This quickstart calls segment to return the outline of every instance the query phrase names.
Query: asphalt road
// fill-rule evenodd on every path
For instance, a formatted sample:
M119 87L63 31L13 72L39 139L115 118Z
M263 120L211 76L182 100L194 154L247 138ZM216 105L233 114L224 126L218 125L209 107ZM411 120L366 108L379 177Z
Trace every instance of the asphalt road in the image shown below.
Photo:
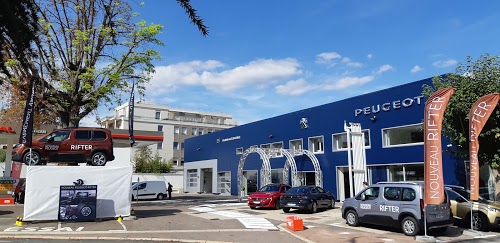
M348 242L415 242L415 238L405 236L397 229L364 225L360 227L349 227L341 217L339 202L334 209L322 211L316 214L298 211L292 211L286 214L281 210L250 210L244 202L238 202L235 196L179 194L174 196L173 200L133 202L132 206L138 219L119 222L114 219L101 220L96 222L32 222L26 223L21 227L15 225L16 217L22 216L23 205L0 206L0 242L25 242L24 239L29 239L29 242L60 242L56 240L93 242L112 241L121 241L146 242L151 240L177 242L291 242ZM440 242L478 242L483 241L500 242L499 232L486 232L482 233L483 238L475 239L479 234L466 230L460 227L452 227L444 235L436 235L434 239ZM302 231L291 231L286 228L286 220L287 216L296 216L301 218L306 229Z

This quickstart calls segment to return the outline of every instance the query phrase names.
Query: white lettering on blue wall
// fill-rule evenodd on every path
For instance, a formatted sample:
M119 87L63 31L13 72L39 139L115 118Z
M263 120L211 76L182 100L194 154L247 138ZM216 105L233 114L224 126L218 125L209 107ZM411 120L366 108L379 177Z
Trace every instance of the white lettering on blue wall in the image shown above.
M362 114L365 115L375 114L380 112L381 110L385 112L387 112L393 110L397 110L403 108L408 108L414 105L414 104L419 105L421 105L423 97L424 96L416 96L418 97L410 98L406 98L402 100L398 100L381 104L373 105L358 109L355 109L355 115L356 117Z

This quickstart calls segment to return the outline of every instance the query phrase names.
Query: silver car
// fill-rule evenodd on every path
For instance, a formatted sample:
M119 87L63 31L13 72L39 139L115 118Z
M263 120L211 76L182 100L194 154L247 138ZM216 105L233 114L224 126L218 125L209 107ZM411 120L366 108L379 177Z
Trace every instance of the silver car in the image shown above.
M350 226L357 226L361 223L365 223L395 227L401 229L405 235L412 236L417 235L424 226L423 182L380 182L366 188L354 197L346 199L343 203L342 208L342 216ZM453 218L449 200L447 195L445 203L438 205L427 205L427 227L435 232L440 233L446 232L447 227L453 225Z

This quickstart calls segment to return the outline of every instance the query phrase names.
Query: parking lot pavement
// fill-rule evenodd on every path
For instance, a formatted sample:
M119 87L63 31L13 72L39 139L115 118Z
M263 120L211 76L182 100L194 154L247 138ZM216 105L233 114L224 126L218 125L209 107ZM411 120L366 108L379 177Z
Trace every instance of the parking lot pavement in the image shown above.
M223 242L254 242L258 241L275 242L332 242L332 238L337 242L415 242L415 238L404 235L397 229L365 225L358 227L349 227L341 215L339 202L334 209L320 211L315 214L293 210L286 214L281 210L251 209L243 202L238 202L237 198L233 196L201 195L186 195L182 194L171 200L133 202L132 206L138 219L119 222L114 219L102 220L95 222L60 222L54 221L25 223L23 227L15 226L16 217L22 216L23 205L0 206L0 238L16 237L20 238L33 237L62 237L62 239L116 239L170 240L198 242L214 241ZM498 232L484 232L480 234L458 227L453 227L442 235L436 235L437 242L472 242L487 239L500 239ZM285 224L287 216L297 216L301 218L306 229L302 231L291 231L287 229ZM488 237L474 239L474 237Z

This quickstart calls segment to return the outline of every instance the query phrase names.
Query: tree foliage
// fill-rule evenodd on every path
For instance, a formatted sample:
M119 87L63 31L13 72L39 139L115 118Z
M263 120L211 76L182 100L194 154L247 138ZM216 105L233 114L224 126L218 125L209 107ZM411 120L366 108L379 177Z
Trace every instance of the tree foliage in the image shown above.
M0 162L5 162L6 156L6 150L2 149L0 149Z
M146 147L140 147L135 151L134 160L135 165L134 166L136 173L171 173L173 166L173 161L171 160L167 162L165 159L161 159L158 153L152 156L152 152L150 148L145 146Z
M434 77L433 82L434 88L425 84L423 93L427 98L434 92L442 88L449 87L457 88L455 92L451 97L444 116L442 132L455 146L447 151L459 158L468 160L469 154L469 113L472 106L480 97L488 94L500 92L500 57L488 54L484 54L476 60L469 56L467 57L465 62L458 64L455 73L441 76ZM498 168L500 164L500 110L498 104L494 111L485 125L478 139L480 144L479 157L480 163L488 163L494 168Z

